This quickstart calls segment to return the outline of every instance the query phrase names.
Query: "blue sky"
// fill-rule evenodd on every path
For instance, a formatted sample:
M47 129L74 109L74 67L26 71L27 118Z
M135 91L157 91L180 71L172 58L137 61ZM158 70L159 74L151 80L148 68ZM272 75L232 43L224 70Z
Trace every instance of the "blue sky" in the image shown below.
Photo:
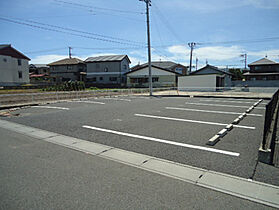
M73 56L83 59L92 56L108 54L127 54L131 59L133 65L147 61L146 39L145 4L138 0L74 0L24 0L14 0L6 1L0 0L0 25L1 31L0 44L10 44L32 59L30 63L47 63L67 57L69 46L73 47ZM198 66L202 67L208 59L209 64L220 66L232 65L230 67L245 66L241 61L240 53L248 53L248 64L267 55L269 59L279 62L279 0L161 0L152 0L152 5L150 9L151 23L152 60L169 60L187 65L189 64L189 53L190 49L187 45L188 42L195 42L199 43L194 50L194 64L197 57L199 61Z

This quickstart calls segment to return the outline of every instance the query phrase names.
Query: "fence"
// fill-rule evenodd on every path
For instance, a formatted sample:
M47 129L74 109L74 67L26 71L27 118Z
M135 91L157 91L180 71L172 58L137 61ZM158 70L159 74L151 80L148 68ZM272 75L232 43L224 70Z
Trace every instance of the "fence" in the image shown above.
M273 160L274 152L275 148L275 144L277 125L278 118L279 96L279 89L278 89L268 104L266 105L265 118L264 126L263 139L259 156L260 161L265 163L272 164Z
M148 94L149 90L148 88L144 88L140 89L122 89L100 90L78 91L65 91L34 93L11 94L0 94L0 109L6 107L10 105L26 105L35 103L55 101L62 100L66 100L86 98L94 97L107 96L127 95L132 94ZM163 91L171 91L171 89L169 88L157 88L153 90L154 92Z

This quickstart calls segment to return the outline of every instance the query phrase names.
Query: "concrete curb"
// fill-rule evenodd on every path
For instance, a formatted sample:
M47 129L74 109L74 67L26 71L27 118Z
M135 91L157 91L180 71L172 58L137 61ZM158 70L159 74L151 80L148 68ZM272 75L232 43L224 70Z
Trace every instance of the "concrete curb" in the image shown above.
M211 139L208 140L206 144L210 146L214 146L219 140L220 142L220 138L222 138L218 135L213 136Z
M0 120L0 127L32 137L39 141L41 140L45 141L89 154L104 158L154 173L180 180L185 182L231 195L259 203L276 208L279 208L279 187L263 183L226 174L203 169L190 166L137 153L123 150L83 140L46 131L7 121Z

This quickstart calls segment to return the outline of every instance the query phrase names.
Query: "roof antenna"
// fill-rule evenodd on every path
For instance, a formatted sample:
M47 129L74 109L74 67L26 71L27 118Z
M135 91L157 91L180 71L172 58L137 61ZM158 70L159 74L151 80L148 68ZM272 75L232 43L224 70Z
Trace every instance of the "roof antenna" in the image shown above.
M206 58L206 65L208 65L208 60Z

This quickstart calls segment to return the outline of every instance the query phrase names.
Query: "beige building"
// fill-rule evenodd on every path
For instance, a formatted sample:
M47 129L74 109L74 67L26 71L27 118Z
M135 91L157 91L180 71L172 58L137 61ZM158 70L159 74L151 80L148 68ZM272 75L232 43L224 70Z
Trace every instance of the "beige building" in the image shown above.
M26 56L24 55L15 49L10 45L0 45L0 75L1 73L0 80L0 86L15 86L29 83L30 82L29 77L29 66L28 62L31 60Z
M155 66L152 65L152 85L154 88L159 87L175 87L177 86L178 76L182 76L182 75L176 72L166 69ZM127 80L127 87L148 87L149 85L149 70L148 66L144 66L140 68L138 68L127 73L126 72Z

